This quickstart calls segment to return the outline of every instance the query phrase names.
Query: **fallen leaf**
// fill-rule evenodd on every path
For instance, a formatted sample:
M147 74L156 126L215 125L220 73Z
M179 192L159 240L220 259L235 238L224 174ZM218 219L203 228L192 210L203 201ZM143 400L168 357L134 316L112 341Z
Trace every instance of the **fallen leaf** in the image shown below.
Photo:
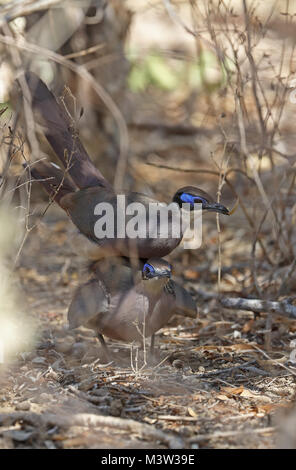
M247 321L244 325L242 329L243 334L244 333L247 333L251 331L253 327L254 323L254 319L250 319L252 320Z
M243 392L245 387L241 386L237 388L229 387L224 387L221 389L222 391L230 394L231 395L241 395Z
M197 417L197 413L190 407L188 407L188 414L192 417L196 418Z

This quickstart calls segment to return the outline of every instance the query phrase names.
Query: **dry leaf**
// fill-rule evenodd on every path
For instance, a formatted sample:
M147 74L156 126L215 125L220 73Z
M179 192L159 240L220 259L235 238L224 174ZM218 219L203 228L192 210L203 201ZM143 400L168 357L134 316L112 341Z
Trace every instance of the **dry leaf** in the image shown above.
M196 418L197 416L196 412L190 407L188 407L187 410L189 415L192 417Z
M244 325L242 329L243 334L244 333L247 333L251 331L253 327L255 321L256 320L252 319L248 321L244 324Z
M222 391L230 394L231 395L241 395L243 393L244 389L244 387L242 386L237 388L229 387L225 387L221 388Z
M195 280L199 278L200 276L199 272L193 270L187 269L184 271L184 275L185 279L190 280L190 279Z
M227 395L219 394L221 395L217 395L217 399L223 400L224 401L229 400L229 397L225 396Z

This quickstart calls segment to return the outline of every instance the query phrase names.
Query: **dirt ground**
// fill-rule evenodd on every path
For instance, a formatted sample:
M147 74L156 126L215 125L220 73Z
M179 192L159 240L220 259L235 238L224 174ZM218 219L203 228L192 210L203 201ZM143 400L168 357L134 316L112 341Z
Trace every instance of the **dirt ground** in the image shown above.
M199 186L213 195L221 194L221 203L238 209L227 220L220 216L220 234L214 213L203 218L203 242L200 250L188 253L178 247L169 259L174 268L174 278L190 291L199 306L196 320L176 316L156 337L157 357L150 358L149 348L107 340L115 359L107 364L93 331L82 328L70 331L67 326L67 310L76 286L88 277L86 264L87 239L76 239L74 226L54 204L40 217L48 203L41 191L32 185L32 194L25 193L20 205L16 191L13 209L23 204L22 222L35 217L38 226L28 236L17 260L17 269L13 272L26 316L22 319L25 332L28 321L32 327L32 342L16 348L17 352L1 363L0 347L0 448L95 448L100 449L157 448L270 448L289 445L296 447L296 416L290 410L294 407L296 364L292 362L296 338L296 320L274 314L221 308L217 290L225 297L257 298L263 300L287 301L295 307L295 245L296 198L295 156L295 73L296 69L294 11L289 12L294 2L278 1L275 20L270 22L270 2L257 2L260 12L244 18L241 1L233 0L238 13L224 6L226 2L187 2L197 7L218 4L209 22L203 25L199 15L184 14L181 7L176 10L184 24L181 28L157 2L129 2L137 11L129 37L131 45L139 45L138 59L132 52L128 68L146 74L147 87L136 92L126 86L127 77L121 77L121 107L129 135L128 165L124 186L167 202L178 188L190 185ZM109 109L91 109L94 100L88 82L83 88L69 72L58 80L68 85L81 108L78 130L94 162L111 183L118 162L119 136ZM19 182L24 156L27 161L33 160L23 138L13 160L2 145L12 171L6 181L8 198ZM107 85L110 77L104 74L106 63L98 55L98 82ZM162 88L164 71L169 79L173 73L178 82L174 89ZM206 32L205 42L183 27L187 24ZM221 52L237 57L231 65L216 61ZM4 119L3 142L11 138L10 119ZM42 142L41 149L54 162L54 154ZM281 431L285 415L291 415L285 434ZM0 314L3 310L1 292L1 248L0 244ZM224 73L229 66L229 83L226 87ZM155 75L155 50L160 72ZM218 34L216 43L211 32L211 24ZM114 77L115 58L110 67ZM209 39L215 46L208 49ZM107 59L114 56L105 51Z
M295 392L295 371L289 362L291 332L296 331L296 321L275 317L272 328L272 352L263 351L266 322L266 315L255 315L251 312L222 310L215 299L205 300L206 292L211 290L216 274L194 268L183 269L179 257L175 264L181 268L182 276L177 276L197 298L199 308L197 320L175 317L170 325L157 334L157 356L153 360L137 346L107 341L116 360L106 364L98 342L92 331L82 328L71 331L67 330L66 311L75 286L87 274L72 244L74 230L59 209L53 207L26 243L18 273L21 279L23 299L37 328L36 345L7 364L1 366L0 413L0 448L190 448L273 448L277 441L278 415L291 406ZM215 228L215 219L209 218L206 231L209 235ZM198 255L200 268L207 252L203 248ZM243 275L244 270L232 269L233 276Z

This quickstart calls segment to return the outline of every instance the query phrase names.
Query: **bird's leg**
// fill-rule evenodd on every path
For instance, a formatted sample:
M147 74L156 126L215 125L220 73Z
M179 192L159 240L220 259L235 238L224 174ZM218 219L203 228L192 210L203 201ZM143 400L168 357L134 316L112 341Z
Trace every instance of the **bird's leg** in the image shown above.
M106 361L111 361L112 359L110 352L108 348L104 339L103 335L99 333L97 333L97 336L99 340L103 350L105 357L108 360Z

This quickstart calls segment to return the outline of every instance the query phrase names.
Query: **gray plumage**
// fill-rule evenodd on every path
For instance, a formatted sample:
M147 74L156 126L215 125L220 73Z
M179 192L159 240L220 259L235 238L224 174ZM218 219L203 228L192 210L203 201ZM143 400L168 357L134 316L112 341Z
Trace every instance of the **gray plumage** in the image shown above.
M65 168L68 175L66 180L64 171L48 167L45 162L37 162L31 169L32 176L41 182L45 189L68 214L81 233L98 245L98 257L107 256L115 256L138 257L144 259L155 257L161 258L169 254L180 244L185 231L185 227L180 228L180 223L175 221L170 212L168 215L168 224L158 219L156 223L156 237L152 237L148 232L149 222L149 204L159 202L141 193L131 192L126 194L126 206L134 202L141 203L146 207L144 218L140 219L139 226L147 227L145 237L132 238L126 235L122 238L117 235L117 211L120 215L121 209L117 208L117 195L110 184L92 162L83 146L68 117L47 87L35 74L28 72L26 78L32 98L32 106L38 122L42 124L45 136ZM219 203L214 202L206 192L194 186L188 186L177 191L171 200L181 207L184 202L191 201L192 207L196 201L202 204L202 210L229 214L228 209ZM94 213L95 207L100 203L109 203L114 207L114 237L98 238L93 230L99 217ZM161 228L168 226L168 236L160 236ZM133 216L126 216L127 225ZM173 228L178 224L177 236ZM50 177L51 183L43 182ZM53 192L53 187L57 189Z
M83 325L94 330L100 335L105 335L113 339L130 342L152 336L167 323L174 314L179 314L196 318L196 305L189 293L169 278L171 267L164 259L152 259L147 261L155 270L151 279L143 279L141 269L134 272L130 266L122 264L117 260L110 259L101 261L96 266L95 277L78 288L69 307L68 318L70 328L75 328Z

